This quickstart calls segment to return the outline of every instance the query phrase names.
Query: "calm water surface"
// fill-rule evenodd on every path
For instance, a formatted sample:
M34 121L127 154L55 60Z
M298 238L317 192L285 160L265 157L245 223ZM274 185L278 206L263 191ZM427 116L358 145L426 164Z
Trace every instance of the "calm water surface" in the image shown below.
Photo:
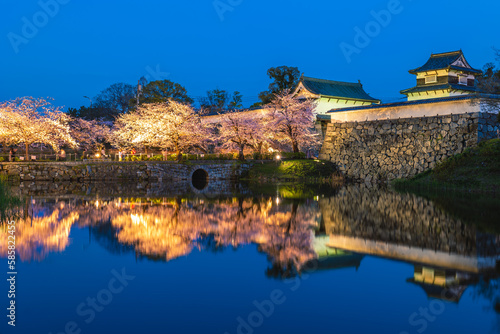
M2 333L308 333L500 333L500 292L498 288L497 260L500 254L500 240L495 231L497 203L468 198L425 197L356 185L327 190L301 186L267 186L257 191L227 185L182 193L182 186L131 185L119 188L93 187L13 189L24 195L23 206L9 214L16 220L17 281L16 292L16 329L7 326L5 315L0 327ZM3 224L0 252L6 274L7 230ZM1 291L8 291L8 284L2 279ZM3 310L7 307L7 295L3 293Z

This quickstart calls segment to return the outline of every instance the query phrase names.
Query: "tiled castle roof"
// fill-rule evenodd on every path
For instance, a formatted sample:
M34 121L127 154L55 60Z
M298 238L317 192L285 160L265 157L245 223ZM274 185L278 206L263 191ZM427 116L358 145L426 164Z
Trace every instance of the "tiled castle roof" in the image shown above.
M422 72L445 69L452 69L459 70L476 74L482 74L481 70L474 69L468 65L466 61L462 51L456 51L444 53L436 54L432 54L428 61L422 66L418 68L408 71L412 74ZM462 57L466 66L467 67L453 65L453 64Z
M306 89L313 94L334 98L338 98L360 100L376 103L380 103L380 100L373 98L365 92L361 83L354 83L335 81L306 77L302 77L301 82Z

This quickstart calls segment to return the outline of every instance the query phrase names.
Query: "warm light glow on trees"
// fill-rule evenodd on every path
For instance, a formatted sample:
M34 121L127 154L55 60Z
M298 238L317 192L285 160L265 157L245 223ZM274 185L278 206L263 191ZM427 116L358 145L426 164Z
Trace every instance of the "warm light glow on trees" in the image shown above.
M117 118L111 132L112 124L99 121L91 121L80 118L73 118L45 100L26 97L0 103L0 142L7 145L24 145L26 149L26 159L29 159L29 147L33 144L49 144L57 153L63 145L89 150L107 141L118 147L128 148L149 147L157 148L177 154L181 158L183 153L196 151L207 152L210 143L218 142L223 150L238 150L240 159L244 159L245 150L262 153L263 149L271 146L276 149L292 148L294 152L311 148L319 141L314 129L314 103L310 100L301 100L286 91L276 95L274 101L261 110L249 111L229 110L225 112L220 112L218 117L202 117L202 112L194 110L191 105L173 100L166 102L140 105L137 109L121 115ZM228 108L237 107L237 99Z
M29 147L33 144L37 143L50 145L56 152L65 144L75 147L77 144L70 134L69 116L43 98L24 97L1 103L0 104L0 142L9 145L24 145L26 150L26 159L29 160Z
M72 118L70 121L70 131L71 135L76 141L81 149L88 150L96 149L99 145L103 145L104 142L110 138L110 132L111 124L107 124L106 122L94 121L96 120L88 121L81 118Z
M235 111L231 111L220 115L220 123L218 140L222 145L222 149L237 149L239 153L238 160L244 160L244 152L245 148L254 148L264 141L264 133L259 121L263 118L254 114L250 115Z
M272 134L273 139L282 144L290 145L294 153L298 153L301 149L307 149L316 145L319 139L315 129L314 101L309 99L302 99L290 93L290 90L285 90L284 92L277 94L271 103L264 107L269 110L269 122L268 127Z
M166 103L145 104L141 106L136 110L120 116L115 123L115 130L113 134L113 140L116 145L126 147L146 146L153 147L158 147L163 149L172 151L179 156L193 149L205 150L205 146L210 137L210 133L199 115L191 106L175 101L170 101Z

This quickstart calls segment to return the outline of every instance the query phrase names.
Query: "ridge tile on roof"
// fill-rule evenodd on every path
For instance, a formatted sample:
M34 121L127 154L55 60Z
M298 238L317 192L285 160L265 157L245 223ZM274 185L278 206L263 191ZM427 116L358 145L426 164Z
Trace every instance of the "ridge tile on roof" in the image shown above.
M467 71L480 74L482 71L472 68L451 65L454 63L460 58L463 57L466 62L463 52L460 50L456 51L436 54L432 54L426 63L422 66L415 69L408 71L412 74L415 74L421 72L452 68L458 70Z
M381 101L372 97L363 89L363 85L359 82L355 83L327 80L308 77L302 77L301 81L305 88L313 94L336 98L341 98L361 100L367 101L375 103L379 103Z

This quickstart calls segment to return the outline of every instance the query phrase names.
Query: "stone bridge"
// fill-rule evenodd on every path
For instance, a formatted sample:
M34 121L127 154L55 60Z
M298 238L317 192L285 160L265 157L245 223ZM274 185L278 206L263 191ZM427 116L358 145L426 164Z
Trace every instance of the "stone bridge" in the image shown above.
M177 181L192 181L194 187L201 190L205 188L209 181L226 180L237 180L241 174L249 169L251 165L234 162L200 162L194 163L158 162L41 162L18 162L14 163L0 163L0 176L8 177L9 180L25 182L30 181L80 181L143 181L154 182Z

